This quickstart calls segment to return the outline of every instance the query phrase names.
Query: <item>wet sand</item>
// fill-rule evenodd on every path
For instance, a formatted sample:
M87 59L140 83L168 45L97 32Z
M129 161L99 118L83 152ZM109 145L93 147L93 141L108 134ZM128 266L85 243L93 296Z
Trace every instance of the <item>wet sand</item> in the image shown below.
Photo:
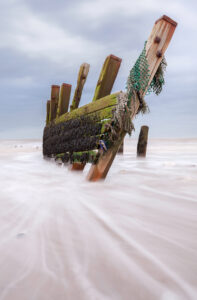
M136 159L136 140L127 140L124 156L118 156L105 182L89 183L85 179L89 166L85 168L84 174L77 174L42 159L41 144L36 141L1 141L0 147L0 300L55 300L72 299L87 300L91 299L136 300L197 300L197 154L197 140L150 140L147 159Z

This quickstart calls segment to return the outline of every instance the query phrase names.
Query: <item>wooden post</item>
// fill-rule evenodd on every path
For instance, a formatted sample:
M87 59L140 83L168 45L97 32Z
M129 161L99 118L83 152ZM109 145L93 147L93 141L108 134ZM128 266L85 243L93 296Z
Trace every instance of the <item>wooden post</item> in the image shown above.
M71 119L78 118L85 115L91 115L95 113L99 114L99 112L110 109L115 109L115 108L118 103L118 97L120 93L121 92L117 92L113 94L111 94L101 99L101 101L91 102L77 109L70 112L64 114L58 118L56 118L55 122L56 124L67 121Z
M137 148L137 156L140 157L146 157L147 144L148 136L149 127L147 126L142 126L141 129L139 136Z
M146 58L148 62L150 78L149 85L155 74L162 59L175 30L177 23L168 17L164 16L158 20L155 24L146 45ZM104 179L106 176L116 155L119 148L124 139L126 132L122 131L112 147L105 153L101 156L97 164L92 166L87 177L88 180L92 181L96 181L100 179ZM138 110L140 103L139 99L136 99L135 104L136 105L132 105L132 109L131 120L134 118ZM141 97L145 96L146 92L140 91L140 95Z
M95 101L110 94L113 87L113 85L117 76L122 60L122 59L113 55L109 55L106 59L103 65L97 84L94 95L93 100L94 101Z
M88 74L90 66L89 64L85 63L83 63L80 68L78 75L77 86L75 90L74 96L72 101L72 105L70 107L70 111L74 110L74 109L78 108L82 93L84 85L86 81Z
M49 122L50 110L50 100L48 100L47 103L46 108L47 112L46 117L46 126Z
M59 94L60 86L56 85L52 85L51 88L51 93L50 110L50 114L49 121L53 121L56 117L57 109L59 98Z
M67 112L68 112L69 103L71 91L72 86L69 84L63 83L61 86L60 92L58 105L57 112L57 117L58 117Z
M90 66L89 64L85 63L83 63L80 68L78 75L77 86L75 90L74 96L72 101L72 105L70 107L70 111L74 111L73 110L78 108L82 93L84 85L86 81L88 74ZM85 164L84 163L76 162L77 163L73 163L70 168L71 171L83 171Z
M73 171L83 171L84 168L86 164L85 163L75 162L76 163L72 163L70 167L70 170Z
M124 150L124 141L123 141L119 148L118 152L119 154L123 154Z

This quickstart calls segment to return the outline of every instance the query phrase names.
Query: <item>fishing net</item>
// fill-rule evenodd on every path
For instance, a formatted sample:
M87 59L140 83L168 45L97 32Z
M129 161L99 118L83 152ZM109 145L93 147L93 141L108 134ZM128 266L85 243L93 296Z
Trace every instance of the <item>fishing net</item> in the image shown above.
M136 99L137 95L141 103L141 109L142 113L143 113L147 112L148 108L144 100L140 95L145 94L143 93L149 94L153 92L157 95L159 95L165 82L164 77L164 72L166 69L167 63L164 57L163 58L161 62L153 79L148 88L148 84L150 79L150 74L148 62L146 56L146 43L148 42L145 42L144 47L142 51L135 64L131 70L127 81L127 87L126 85L127 91L128 100L127 104L130 108L131 104L131 101Z
M127 91L126 93L120 93L118 97L118 104L114 113L113 119L118 126L120 128L124 130L130 134L134 128L133 124L131 120L135 113L136 109L135 110L136 101L139 100L140 104L137 113L145 113L150 111L142 95L149 94L153 92L157 95L159 95L165 82L164 77L164 72L166 69L167 63L164 57L163 57L161 62L154 77L149 85L150 78L150 74L148 62L146 56L146 41L144 47L142 51L135 64L131 70L128 78L126 87Z

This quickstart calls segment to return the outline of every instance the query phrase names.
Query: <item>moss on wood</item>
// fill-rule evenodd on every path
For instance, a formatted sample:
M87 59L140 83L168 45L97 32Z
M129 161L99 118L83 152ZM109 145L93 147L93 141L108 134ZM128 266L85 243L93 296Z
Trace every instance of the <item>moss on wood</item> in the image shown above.
M109 95L103 98L98 101L94 102L92 102L79 108L65 114L64 114L58 118L57 117L54 121L56 124L67 121L71 119L77 118L91 114L97 114L97 112L99 117L99 114L102 121L102 113L100 113L101 110L112 107L118 103L118 101L117 97L119 93L114 93L116 94ZM104 113L104 117L105 119L105 115Z

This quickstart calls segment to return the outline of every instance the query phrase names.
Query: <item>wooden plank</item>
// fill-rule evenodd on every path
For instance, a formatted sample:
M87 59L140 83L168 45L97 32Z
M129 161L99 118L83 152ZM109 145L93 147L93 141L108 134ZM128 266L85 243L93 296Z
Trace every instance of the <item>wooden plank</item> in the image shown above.
M103 98L98 101L94 102L92 102L77 109L63 115L56 119L55 122L56 124L67 121L71 119L79 117L93 113L97 113L97 112L107 108L113 107L117 104L119 92L107 96Z
M113 55L109 55L106 59L103 65L97 84L94 95L93 100L94 101L95 101L106 96L110 94L112 89L120 67L122 59L119 58Z
M126 134L127 133L122 132L119 137L115 142L112 148L106 152L103 156L101 156L97 164L91 166L90 170L87 176L87 179L90 181L97 181L106 177L109 170L117 153L121 143L122 143Z
M58 105L57 112L57 117L61 116L61 115L66 113L67 112L68 112L69 103L71 91L72 85L64 83L61 86L60 92Z
M170 42L176 28L177 24L175 21L164 15L159 19L156 21L152 31L148 39L146 46L146 53L147 61L149 66L150 74L149 85L148 83L149 86L160 64L166 50Z
M82 93L84 85L86 81L88 74L90 66L89 64L85 63L83 63L80 68L78 75L77 84L72 102L72 105L70 107L70 111L72 111L77 108L78 108Z
M140 132L138 140L137 149L137 156L140 157L146 157L147 144L148 136L149 127L147 126L142 126Z
M47 101L46 110L47 111L46 118L46 126L49 122L50 112L50 100Z
M149 65L150 77L149 85L154 76L160 63L166 49L173 35L176 26L174 22L170 21L165 17L162 17L154 26L146 45L146 57ZM117 140L111 148L105 153L101 156L97 164L92 166L88 174L87 179L90 181L95 181L106 178L108 172L115 157L120 146L124 139L126 133L122 130ZM132 101L132 110L131 119L133 119L137 112L140 104L140 101L137 99ZM145 96L146 92L141 91L140 94L141 96ZM156 39L157 36L160 39ZM160 53L162 55L157 55Z
M54 120L56 117L57 109L59 98L59 94L60 86L56 85L52 85L51 88L51 94L50 109L50 113L49 120L50 122Z

